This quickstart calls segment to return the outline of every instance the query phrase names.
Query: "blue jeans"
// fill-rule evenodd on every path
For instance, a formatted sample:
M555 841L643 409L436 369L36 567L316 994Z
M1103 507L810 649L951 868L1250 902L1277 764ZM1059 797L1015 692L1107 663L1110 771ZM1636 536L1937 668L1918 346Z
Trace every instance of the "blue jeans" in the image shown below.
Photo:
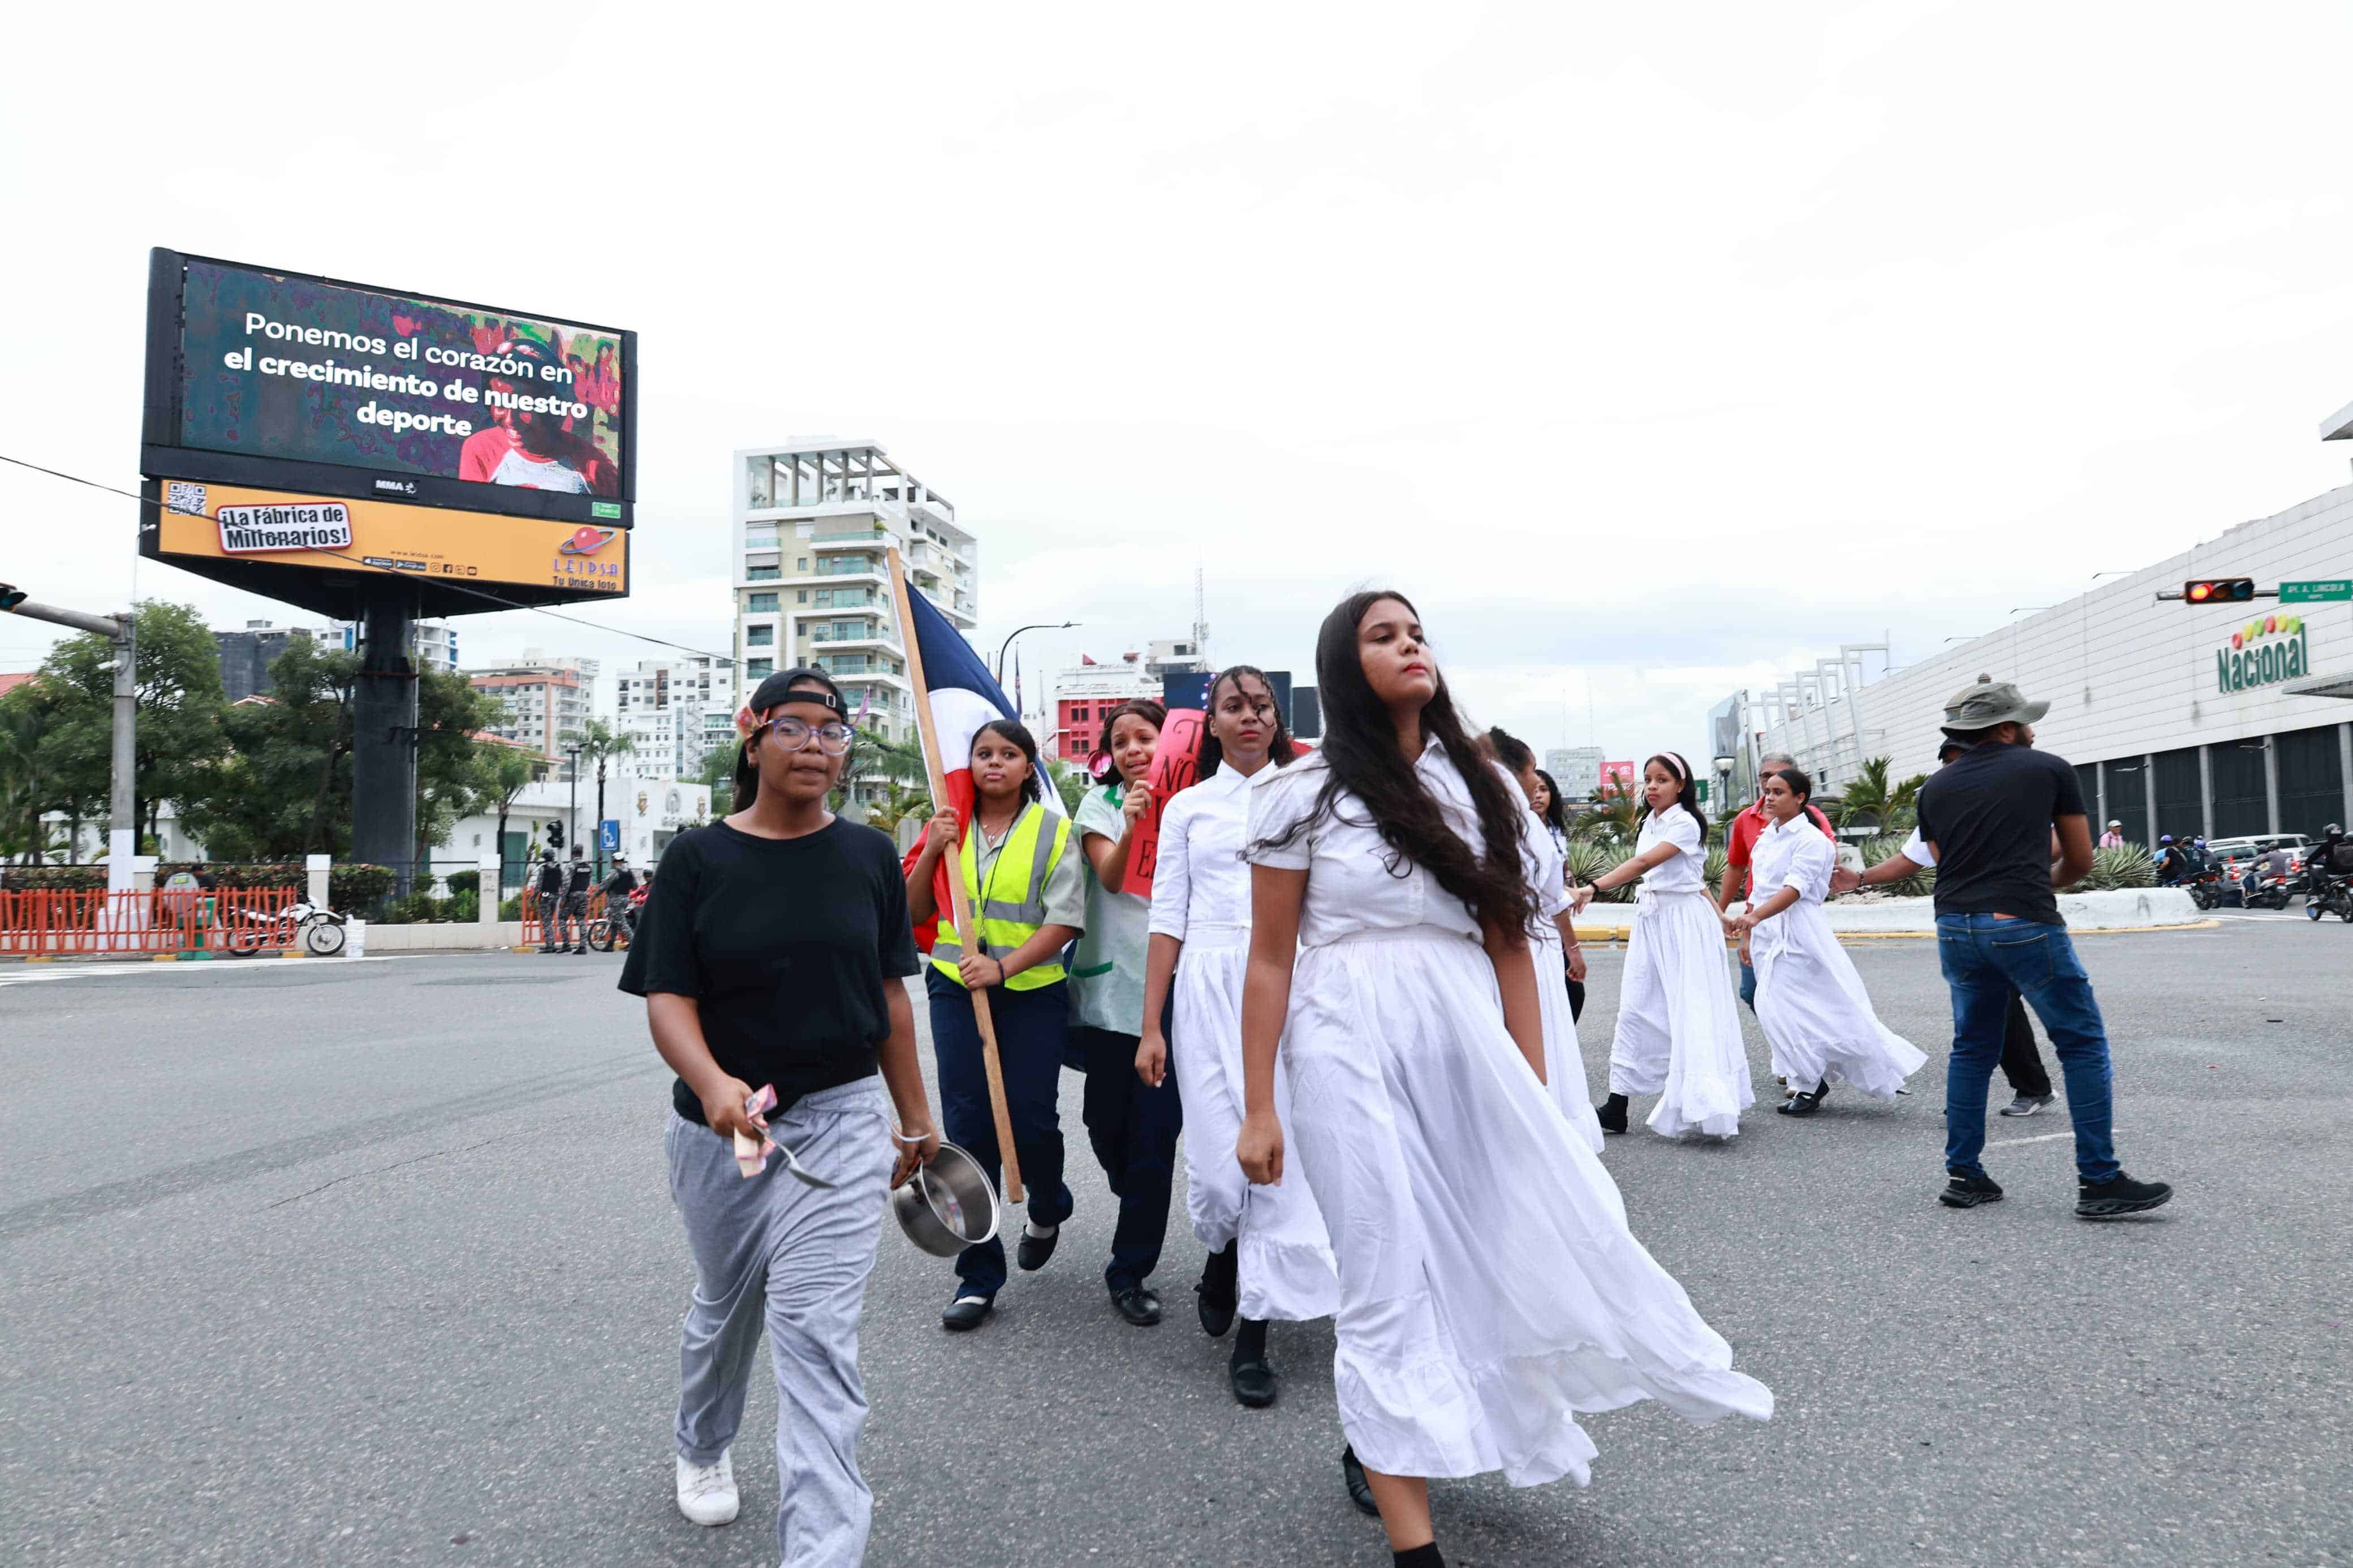
M2091 984L2063 927L1985 914L1948 914L1936 917L1940 965L1952 994L1954 1037L1947 1070L1947 1170L1981 1176L1989 1079L2002 1056L2010 992L2021 994L2041 1019L2061 1065L2074 1132L2079 1177L2086 1183L2105 1183L2120 1173L2112 1145L2111 1066L2105 1027Z
M1067 1034L1067 983L1059 982L1028 992L992 987L988 994L1012 1131L1027 1193L1027 1218L1041 1226L1057 1226L1071 1217L1075 1202L1064 1181L1064 1144L1058 1115L1059 1081ZM1001 1193L999 1152L976 1015L965 987L926 964L925 977L945 1136L973 1156ZM993 1298L1007 1279L1004 1242L994 1237L958 1254L959 1294ZM1009 1207L1003 1220L1003 1231L1018 1230Z
M1739 1000L1754 1013L1757 978L1753 965L1747 959L1742 959L1739 963L1741 977L1738 993Z

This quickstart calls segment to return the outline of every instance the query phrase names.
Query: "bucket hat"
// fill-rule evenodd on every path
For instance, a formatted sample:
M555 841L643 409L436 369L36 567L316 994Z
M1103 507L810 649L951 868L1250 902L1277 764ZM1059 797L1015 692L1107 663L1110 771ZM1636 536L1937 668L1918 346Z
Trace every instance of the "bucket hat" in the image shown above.
M1971 731L1989 729L2004 722L2034 723L2047 713L2050 703L2027 700L2014 683L1993 681L1989 675L1980 675L1977 682L1951 697L1944 710L1944 729Z

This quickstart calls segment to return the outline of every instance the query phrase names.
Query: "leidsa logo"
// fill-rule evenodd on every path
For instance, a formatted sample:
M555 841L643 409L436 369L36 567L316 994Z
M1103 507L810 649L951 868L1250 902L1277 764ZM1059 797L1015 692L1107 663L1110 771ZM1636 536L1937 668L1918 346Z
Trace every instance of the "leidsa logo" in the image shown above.
M341 502L313 503L224 506L217 514L221 547L225 554L347 549L353 544L349 508Z

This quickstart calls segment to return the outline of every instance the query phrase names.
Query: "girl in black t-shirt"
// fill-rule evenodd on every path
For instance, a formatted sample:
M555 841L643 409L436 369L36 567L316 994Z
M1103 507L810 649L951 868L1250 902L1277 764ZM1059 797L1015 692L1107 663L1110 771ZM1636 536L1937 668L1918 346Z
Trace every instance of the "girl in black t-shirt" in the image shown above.
M677 1506L697 1524L725 1524L739 1508L729 1450L741 1423L748 1373L764 1328L773 1337L778 1388L779 1542L795 1560L860 1561L871 1521L871 1497L856 1467L856 1446L867 1408L857 1363L857 1325L882 1224L885 1188L902 1182L940 1146L917 1062L913 1006L902 980L919 971L896 855L884 835L836 819L825 803L847 767L854 736L839 690L816 671L792 670L764 681L747 709L752 727L738 752L737 812L669 846L620 984L645 998L655 1047L677 1076L666 1142L672 1194L685 1226L698 1278L683 1328L676 1436Z

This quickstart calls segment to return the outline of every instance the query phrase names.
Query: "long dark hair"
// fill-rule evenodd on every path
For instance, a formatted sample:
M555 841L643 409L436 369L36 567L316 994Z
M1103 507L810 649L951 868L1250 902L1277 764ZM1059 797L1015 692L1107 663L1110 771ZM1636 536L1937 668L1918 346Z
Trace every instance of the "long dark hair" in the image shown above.
M972 744L976 747L982 735L993 733L1011 742L1024 752L1029 763L1029 770L1022 785L1022 795L1029 803L1041 803L1043 796L1042 767L1037 742L1026 726L1011 719L995 719L983 723L975 732Z
M731 811L747 810L754 802L760 783L755 743L765 731L764 728L755 727L750 734L739 742L733 772L733 796ZM831 678L818 669L804 668L785 672L786 701L791 691L812 689L827 690L846 711L848 704L840 689ZM838 760L839 766L837 780L849 777L857 749L854 741L851 752ZM751 716L758 727L779 702Z
M1237 682L1244 676L1257 679L1267 692L1271 706L1273 696L1271 683L1261 669L1249 665L1236 665L1222 670L1213 679L1204 700L1206 709L1197 767L1197 777L1204 780L1213 776L1222 763L1222 743L1217 737L1212 725L1220 687L1229 680ZM1275 766L1284 766L1294 759L1299 750L1277 705L1274 733L1270 742L1269 754Z
M1391 852L1388 869L1401 879L1406 862L1419 866L1465 905L1475 921L1509 931L1525 931L1535 919L1536 904L1521 855L1522 813L1515 797L1473 742L1454 709L1442 676L1419 717L1424 733L1437 739L1469 789L1484 841L1478 857L1450 826L1437 801L1399 752L1395 723L1364 673L1357 644L1359 624L1373 605L1389 599L1419 614L1402 594L1369 590L1348 596L1324 619L1317 640L1316 668L1325 728L1320 750L1330 772L1310 813L1281 834L1252 846L1255 850L1288 844L1312 823L1335 815L1342 793L1356 795Z
M1765 777L1781 779L1800 800L1801 804L1810 802L1812 784L1808 774L1793 764L1788 767L1768 770Z
M1548 826L1556 832L1564 834L1567 831L1565 806L1557 782L1545 770L1540 768L1536 770L1537 777L1545 784L1547 794L1547 804L1539 815Z
M1657 753L1645 760L1643 770L1645 775L1651 762L1662 763L1671 775L1682 781L1677 804L1690 815L1697 825L1704 844L1709 828L1708 820L1699 805L1695 780L1689 765L1680 755L1673 753ZM1645 805L1646 816L1661 816Z

